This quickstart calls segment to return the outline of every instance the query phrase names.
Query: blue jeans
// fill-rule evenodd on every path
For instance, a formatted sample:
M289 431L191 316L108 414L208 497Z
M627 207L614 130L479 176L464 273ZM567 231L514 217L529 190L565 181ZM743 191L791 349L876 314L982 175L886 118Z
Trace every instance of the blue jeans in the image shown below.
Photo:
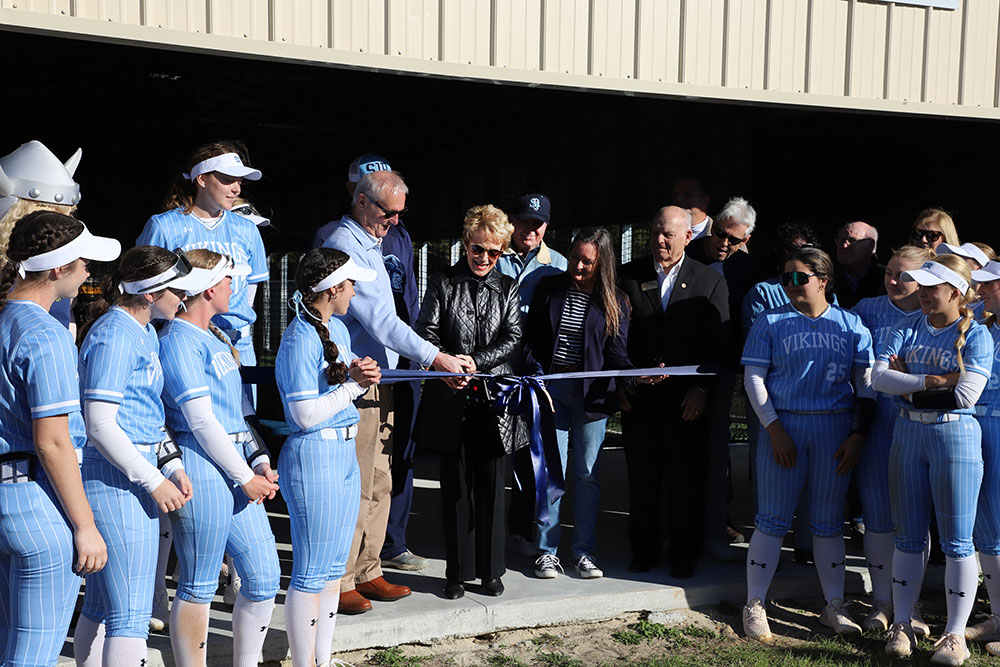
M555 408L554 420L562 470L565 478L569 442L572 437L574 456L574 536L572 552L574 560L583 555L593 554L596 522L599 506L599 457L605 434L607 419L590 420L583 406L583 380L557 380L548 386ZM559 546L561 529L559 515L561 499L549 504L549 521L539 528L539 550L544 553L556 554Z

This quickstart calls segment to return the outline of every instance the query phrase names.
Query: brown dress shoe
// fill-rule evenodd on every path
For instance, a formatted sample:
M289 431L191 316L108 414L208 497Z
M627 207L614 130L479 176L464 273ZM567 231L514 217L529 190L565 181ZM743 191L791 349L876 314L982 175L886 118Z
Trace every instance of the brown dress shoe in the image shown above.
M372 606L368 599L359 594L358 590L351 590L340 594L340 599L338 609L338 613L349 615L357 615L371 610Z
M394 585L385 580L382 576L376 578L367 582L356 584L356 591L369 600L384 601L394 601L405 597L411 594L410 588L404 585Z

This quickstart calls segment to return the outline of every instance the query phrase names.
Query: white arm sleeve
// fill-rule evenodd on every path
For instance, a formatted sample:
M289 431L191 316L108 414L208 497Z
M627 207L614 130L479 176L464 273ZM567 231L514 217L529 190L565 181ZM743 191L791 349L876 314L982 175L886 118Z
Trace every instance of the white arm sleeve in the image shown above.
M319 398L296 401L289 403L289 416L300 428L307 429L325 421L346 408L354 399L364 394L367 390L353 380L349 379L335 390Z
M172 478L177 471L183 471L184 468L181 457L167 462L161 469L161 473L167 478Z
M872 387L878 392L895 395L906 395L925 390L925 375L905 373L890 369L887 361L877 360L874 365L871 376Z
M84 415L88 437L104 457L127 476L130 482L139 484L148 492L155 490L165 479L164 475L152 464L146 461L117 422L118 404L104 401L84 401Z
M253 309L254 305L255 297L257 291L258 283L249 283L246 288L247 302L250 308Z
M212 412L211 396L202 396L189 400L181 405L181 410L197 441L214 462L220 466L228 477L241 485L247 484L255 475L234 445L230 436Z
M746 366L744 370L745 375L744 386L750 403L758 417L762 426L766 427L778 419L776 412L770 399L765 384L767 369L759 366Z
M988 382L988 378L980 373L972 372L965 372L960 375L958 383L954 388L954 393L956 405L960 408L969 408L974 406L979 399Z
M871 368L867 366L852 366L852 383L854 387L856 398L877 399L877 392L872 388L871 381Z

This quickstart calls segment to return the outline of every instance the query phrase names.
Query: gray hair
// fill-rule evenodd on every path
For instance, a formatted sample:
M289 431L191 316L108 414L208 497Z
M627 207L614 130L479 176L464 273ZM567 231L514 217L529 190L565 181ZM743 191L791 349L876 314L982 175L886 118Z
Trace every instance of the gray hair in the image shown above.
M727 219L746 226L746 235L751 234L754 230L757 216L755 209L751 206L747 200L741 197L732 197L725 205L715 218L719 221Z
M408 194L408 188L399 173L395 171L376 171L364 175L358 183L351 204L352 208L357 205L359 196L363 194L368 198L383 204L388 195L403 194Z

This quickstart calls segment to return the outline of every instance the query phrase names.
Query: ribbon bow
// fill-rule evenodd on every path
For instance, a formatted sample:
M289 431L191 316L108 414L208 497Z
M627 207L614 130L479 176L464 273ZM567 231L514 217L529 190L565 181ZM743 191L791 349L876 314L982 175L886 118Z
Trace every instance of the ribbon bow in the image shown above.
M536 522L545 523L549 520L549 505L564 495L563 471L556 440L552 400L545 387L544 381L531 377L505 375L486 379L495 397L494 408L500 412L523 417L529 428L530 438L529 448L535 485ZM520 489L524 487L514 474Z

